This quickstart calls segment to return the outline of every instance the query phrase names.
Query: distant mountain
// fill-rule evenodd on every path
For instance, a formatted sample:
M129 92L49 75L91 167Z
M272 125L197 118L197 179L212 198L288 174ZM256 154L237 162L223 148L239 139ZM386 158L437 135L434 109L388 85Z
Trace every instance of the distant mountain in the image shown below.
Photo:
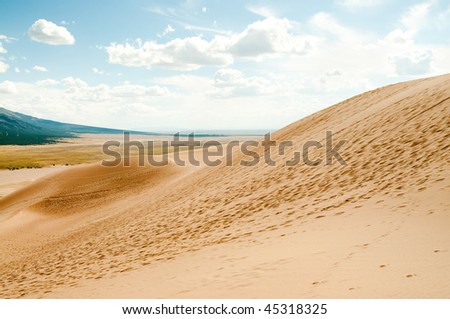
M105 128L64 123L42 119L11 111L4 108L0 107L0 145L23 145L42 144L55 143L59 138L70 137L76 137L77 134L121 134L125 130ZM135 131L126 131L134 134L155 135L154 133Z

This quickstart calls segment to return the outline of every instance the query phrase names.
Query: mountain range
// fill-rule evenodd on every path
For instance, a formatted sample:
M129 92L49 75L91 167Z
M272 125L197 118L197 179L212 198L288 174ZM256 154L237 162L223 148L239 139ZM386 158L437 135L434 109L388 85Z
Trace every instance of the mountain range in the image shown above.
M75 137L79 134L121 134L124 130L72 124L37 118L0 107L0 145L23 145L46 144L54 143L62 138ZM155 135L155 133L136 131L127 131L131 133L147 135Z

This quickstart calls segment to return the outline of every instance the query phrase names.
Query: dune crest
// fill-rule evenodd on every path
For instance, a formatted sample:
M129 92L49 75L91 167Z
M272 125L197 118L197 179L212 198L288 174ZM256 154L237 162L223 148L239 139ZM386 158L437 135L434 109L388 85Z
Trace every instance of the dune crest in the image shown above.
M97 165L76 167L41 180L0 200L1 297L154 297L187 298L191 297L346 298L450 298L450 196L449 144L450 136L450 75L436 77L391 85L352 98L294 123L274 133L272 138L278 141L293 141L294 146L282 155L272 156L278 165L271 167L261 163L253 167L238 165L246 156L236 151L233 166L205 167L137 167L108 169ZM326 131L332 131L335 139L347 141L341 153L348 165L288 166L282 165L308 140L324 141ZM323 149L316 149L311 156L325 157Z

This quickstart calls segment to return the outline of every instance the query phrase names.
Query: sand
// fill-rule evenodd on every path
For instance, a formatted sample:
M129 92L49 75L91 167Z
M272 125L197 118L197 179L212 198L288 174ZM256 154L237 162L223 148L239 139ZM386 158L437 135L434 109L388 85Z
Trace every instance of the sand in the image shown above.
M186 166L106 168L96 164L73 167L42 177L0 200L0 296L11 298L244 298L450 298L450 172L449 168L450 112L450 74L438 77L396 84L357 96L292 124L272 135L277 141L292 140L298 149L308 140L324 141L327 129L333 131L335 140L348 140L341 153L348 165L286 166L282 164L293 155L291 151L273 157L279 165L271 167L261 163L253 167L239 166L239 160L247 158L236 149L233 166L201 167ZM317 149L312 155L323 156L324 149Z
M66 168L65 166L52 166L38 169L23 169L11 171L12 170L0 170L0 199L13 192L28 185L34 181L46 175L62 170Z

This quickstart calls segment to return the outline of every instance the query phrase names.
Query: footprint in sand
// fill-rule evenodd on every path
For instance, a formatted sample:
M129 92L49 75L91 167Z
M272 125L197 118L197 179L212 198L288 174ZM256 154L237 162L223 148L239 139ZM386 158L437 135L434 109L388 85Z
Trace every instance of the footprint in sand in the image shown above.
M315 286L321 284L326 283L326 281L322 281L320 282L316 281L311 284Z

